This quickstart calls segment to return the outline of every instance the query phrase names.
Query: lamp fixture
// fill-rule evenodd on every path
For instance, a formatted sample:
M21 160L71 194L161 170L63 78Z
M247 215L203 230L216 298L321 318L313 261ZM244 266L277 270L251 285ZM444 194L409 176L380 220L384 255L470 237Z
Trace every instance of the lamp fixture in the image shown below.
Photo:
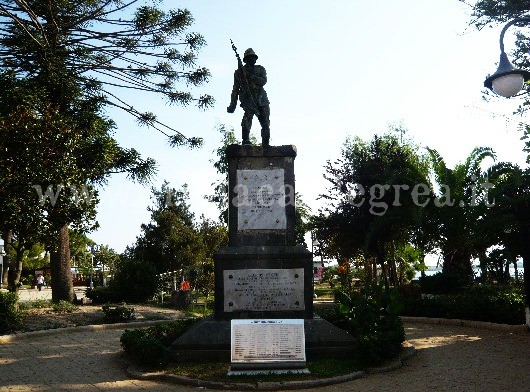
M497 94L508 98L517 95L523 87L524 83L530 80L530 72L525 70L515 68L509 60L507 55L504 50L504 36L507 29L514 24L521 22L526 22L530 23L530 17L519 17L507 23L502 30L500 36L500 51L501 51L498 69L490 76L488 76L484 82L484 86L488 88Z

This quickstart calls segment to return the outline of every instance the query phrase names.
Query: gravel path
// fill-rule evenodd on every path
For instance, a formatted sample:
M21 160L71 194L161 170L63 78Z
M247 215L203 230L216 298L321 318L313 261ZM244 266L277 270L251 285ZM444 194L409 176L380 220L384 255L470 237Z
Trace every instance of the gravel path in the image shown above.
M364 378L341 384L320 388L326 391L453 391L530 391L530 334L502 332L472 328L406 323L405 325L408 339L417 349L419 354L408 360L403 368L389 373L371 374ZM0 342L0 391L98 391L102 390L123 391L181 391L195 389L189 387L128 379L125 373L125 365L121 358L119 340L122 329L85 332L58 333L46 336L27 338L17 338L10 342Z

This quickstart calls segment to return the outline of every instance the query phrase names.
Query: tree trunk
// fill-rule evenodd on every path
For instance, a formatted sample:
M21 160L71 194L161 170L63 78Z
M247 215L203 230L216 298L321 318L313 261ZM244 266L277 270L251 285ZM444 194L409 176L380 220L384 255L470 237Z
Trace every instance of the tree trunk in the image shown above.
M378 248L377 261L380 266L381 266L382 270L382 277L384 282L385 288L388 292L389 286L389 281L388 272L389 272L387 267L388 265L385 261L385 254L383 246L379 246Z
M16 256L15 260L11 264L10 269L8 275L8 287L11 292L18 293L19 288L19 284L22 271L23 261L23 256L24 248L19 246L16 252Z
M3 235L4 241L4 251L6 255L4 256L3 261L3 279L2 286L5 288L9 288L9 282L8 271L11 262L8 250L11 248L12 240L12 232L11 230L7 230Z
M366 287L369 287L373 280L372 262L370 257L365 257L364 260L365 278L365 282L364 282Z
M1 288L8 287L8 269L9 267L6 261L6 260L5 256L4 259L2 267L2 277Z
M444 252L444 257L442 271L444 274L457 275L461 277L467 283L471 283L473 279L473 272L471 262L471 258L469 254L465 254L457 250L453 250L448 252Z
M395 287L400 286L400 280L398 276L396 259L394 242L393 241L390 245L390 257L389 261L390 279L390 283Z
M52 298L53 302L58 302L61 300L72 302L74 298L73 284L71 268L68 225L64 225L59 232L58 247L51 252L50 258L52 281Z
M530 250L526 249L522 255L523 261L523 275L524 283L525 301L526 323L530 329Z
M425 279L426 275L425 270L423 267L420 272L421 276L420 274L422 280ZM421 254L421 261L422 265L425 265L425 254L423 251Z
M509 268L512 261L511 257L506 260L503 276L503 280L501 281L505 282L509 281L510 277L510 275Z
M484 282L488 281L487 259L486 251L485 250L480 252L479 256L479 260L481 273L481 281Z

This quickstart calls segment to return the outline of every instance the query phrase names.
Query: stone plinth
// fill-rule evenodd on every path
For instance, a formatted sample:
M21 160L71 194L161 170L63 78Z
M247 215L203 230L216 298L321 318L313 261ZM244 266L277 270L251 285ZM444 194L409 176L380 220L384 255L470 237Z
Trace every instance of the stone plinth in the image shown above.
M313 318L313 287L312 254L302 246L283 246L241 246L223 248L214 256L215 266L215 315L217 319L228 320L236 318Z
M276 246L291 246L295 244L295 191L294 160L296 156L296 148L292 146L265 147L245 145L230 145L226 152L229 165L229 246L263 246L267 245Z
M198 362L211 361L230 362L231 338L230 320L215 320L212 316L199 322L175 341L171 348L171 358L175 361L193 361ZM352 358L355 348L355 339L346 332L323 319L317 318L304 320L306 356L308 360L327 358L335 358L348 359Z

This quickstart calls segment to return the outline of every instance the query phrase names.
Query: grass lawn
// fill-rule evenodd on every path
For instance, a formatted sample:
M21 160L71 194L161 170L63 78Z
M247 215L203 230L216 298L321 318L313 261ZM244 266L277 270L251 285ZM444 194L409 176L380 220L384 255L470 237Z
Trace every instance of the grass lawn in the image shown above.
M324 283L320 284L315 283L314 288L314 290L316 294L318 299L328 299L332 300L334 298L333 289L331 288L330 287L328 283Z

